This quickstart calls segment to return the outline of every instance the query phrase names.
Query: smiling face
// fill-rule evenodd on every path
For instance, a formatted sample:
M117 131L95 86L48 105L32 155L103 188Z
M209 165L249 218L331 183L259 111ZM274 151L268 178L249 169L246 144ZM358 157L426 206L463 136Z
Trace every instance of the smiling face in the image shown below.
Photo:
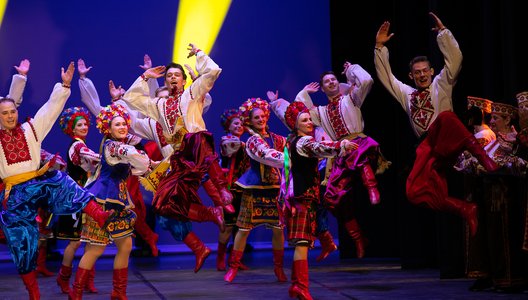
M409 76L414 82L417 89L419 90L423 90L427 88L431 85L432 81L432 77L434 73L434 69L430 65L428 61L420 61L413 64Z
M10 130L15 128L18 122L18 111L13 101L1 101L0 104L0 122L1 128L7 129Z
M500 114L494 113L492 113L490 122L490 126L492 130L496 133L507 133L511 130L509 128L511 120L509 116L505 116Z
M231 122L228 129L231 134L237 137L241 137L244 132L244 128L240 118L233 118L231 121Z
M339 93L339 83L335 75L333 74L327 74L322 77L320 84L321 88L321 90L329 97L334 97L338 95Z
M314 127L309 113L301 113L298 117L296 123L296 127L298 135L303 136L311 135L313 133Z
M186 81L184 78L184 74L182 69L174 67L170 67L167 71L165 75L165 86L167 86L171 91L182 91L186 83Z
M89 128L86 119L82 118L76 122L76 123L72 131L73 131L73 135L82 139L85 139L88 133Z
M250 124L253 129L260 133L265 133L266 129L268 118L264 112L264 111L258 108L255 109L250 112Z
M110 134L113 139L118 140L124 140L126 137L128 133L128 127L127 123L125 119L119 116L113 118L110 124Z

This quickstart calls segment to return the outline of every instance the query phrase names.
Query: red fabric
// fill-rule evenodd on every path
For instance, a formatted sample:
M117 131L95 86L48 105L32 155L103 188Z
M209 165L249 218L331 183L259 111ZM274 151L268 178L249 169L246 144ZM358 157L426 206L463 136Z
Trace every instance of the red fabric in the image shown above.
M197 133L190 133L186 134L183 140L179 151L176 151L171 157L171 170L167 176L161 180L152 202L153 210L159 215L183 221L188 221L189 208L191 204L203 205L198 193L198 189L202 179L209 169L211 165L217 158L213 151L214 147L213 140L211 133L202 131Z
M161 151L158 146L154 141L148 141L144 146L145 151L147 154L152 160L159 161L163 159L163 155L162 155Z
M406 186L407 198L412 204L419 205L424 205L434 210L444 211L448 211L452 208L446 200L448 193L446 178L444 170L447 167L451 167L454 160L462 151L466 140L472 135L464 126L453 112L442 112L432 124L429 128L427 138L416 148L416 159L412 170L407 180Z

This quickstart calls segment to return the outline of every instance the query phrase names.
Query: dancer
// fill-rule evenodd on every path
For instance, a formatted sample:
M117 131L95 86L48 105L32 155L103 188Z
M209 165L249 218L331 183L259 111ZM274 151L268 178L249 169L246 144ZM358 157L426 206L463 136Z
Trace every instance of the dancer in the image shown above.
M40 293L35 271L37 255L38 234L37 216L38 208L46 206L48 210L57 215L66 215L75 213L83 209L87 214L92 216L101 227L105 227L105 223L110 214L102 211L94 201L94 197L81 188L68 176L58 171L46 172L53 161L48 162L45 166L39 169L41 144L62 110L66 101L70 94L70 85L74 71L73 61L68 67L67 71L61 70L62 83L57 83L54 88L49 100L38 110L34 118L22 124L18 123L18 111L14 100L9 98L0 98L0 122L3 129L0 130L0 155L6 159L0 161L0 177L5 185L5 189L0 194L2 200L1 227L4 232L10 252L31 299L40 299Z
M284 161L283 150L287 139L269 131L267 125L270 113L268 102L259 98L250 98L241 105L239 109L244 125L251 135L246 144L246 152L250 159L250 167L236 182L243 190L241 198L241 205L236 225L239 229L236 235L234 244L229 263L229 269L224 277L225 281L232 282L237 274L248 236L253 228L263 225L271 229L273 233L272 244L274 272L279 282L286 282L287 278L283 270L284 243L283 226L280 222L278 208L278 197L280 185L280 173L278 168L282 168Z
M96 168L100 161L100 155L89 148L86 144L86 140L91 123L89 111L83 107L72 107L63 111L59 119L59 123L62 131L72 139L67 156L67 172L70 177L77 182L80 186L84 186L89 176L95 172ZM63 293L69 294L69 282L72 272L73 261L75 254L81 243L80 241L82 228L82 214L78 213L73 215L59 216L56 225L55 235L57 239L68 240L68 245L65 247L61 267L56 280L57 284ZM98 293L94 285L95 268L92 268L89 273L86 285L85 290L92 293Z
M87 185L88 190L94 194L99 205L106 210L115 210L117 216L105 229L88 217L83 227L81 240L87 243L84 253L80 261L74 282L68 296L72 299L82 299L82 294L89 273L96 261L102 254L108 244L114 242L117 247L117 251L114 262L112 299L126 299L126 291L128 279L128 268L129 258L132 247L132 236L136 215L132 210L133 204L130 198L126 184L126 180L130 173L134 175L141 175L148 171L153 163L144 152L138 152L136 148L123 142L127 136L130 125L130 117L124 108L116 103L103 108L97 117L97 127L104 136L100 166L93 181Z
M476 203L468 203L449 196L444 168L451 165L455 159L463 150L467 150L475 156L488 171L496 170L497 166L486 154L476 139L464 126L452 111L452 91L461 68L462 54L456 41L450 30L446 28L438 17L431 12L429 14L435 22L433 30L437 33L437 42L444 56L445 65L438 75L433 79L434 70L426 56L415 57L409 64L410 69L409 78L414 81L416 88L403 83L393 76L389 62L389 53L385 45L395 34L389 33L390 23L386 21L380 27L376 36L376 43L374 52L377 75L383 85L402 106L407 113L416 136L423 139L416 151L416 159L406 184L407 199L414 205L424 205L434 210L450 212L459 215L468 222L471 235L475 235L478 226L477 207Z

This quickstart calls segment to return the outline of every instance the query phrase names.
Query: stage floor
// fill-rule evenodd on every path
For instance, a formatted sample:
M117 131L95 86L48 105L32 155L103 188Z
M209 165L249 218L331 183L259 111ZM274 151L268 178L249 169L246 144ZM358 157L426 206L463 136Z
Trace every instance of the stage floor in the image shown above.
M273 272L271 251L257 249L244 255L244 261L252 270L240 271L234 282L230 284L223 281L224 272L218 272L215 267L216 253L212 253L199 273L193 273L194 257L191 253L171 253L162 249L163 253L159 258L131 258L129 270L129 283L127 291L128 299L238 299L289 299L288 294L289 283L277 283ZM441 280L437 269L402 270L398 260L369 258L361 259L340 260L336 251L320 264L314 261L320 250L316 249L310 252L310 290L314 299L477 299L528 299L528 294L499 294L491 292L469 292L468 288L473 280L465 279ZM22 282L19 278L12 262L3 258L0 262L0 299L27 299L27 294ZM109 299L112 286L112 257L106 256L97 261L95 283L99 290L99 294L84 294L84 299ZM67 295L61 294L54 277L38 277L42 299L67 299ZM287 248L285 256L285 272L290 276L293 250ZM60 261L48 261L49 270L56 272L60 265Z

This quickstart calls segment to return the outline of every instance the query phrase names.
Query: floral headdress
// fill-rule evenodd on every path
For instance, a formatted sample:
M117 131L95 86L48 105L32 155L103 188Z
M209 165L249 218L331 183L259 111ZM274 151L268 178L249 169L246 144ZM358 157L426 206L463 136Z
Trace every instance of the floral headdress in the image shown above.
M284 118L287 126L291 131L294 131L297 120L300 114L304 113L308 113L309 112L308 108L301 102L295 101L288 105L287 109L286 109Z
M103 107L99 113L96 118L96 126L102 134L106 135L110 135L110 126L111 122L114 118L119 116L123 118L126 122L128 128L130 128L131 122L130 115L122 105L114 103L110 104L110 105Z
M220 120L221 124L225 131L228 131L229 127L230 126L233 119L236 118L240 118L240 114L239 110L235 109L226 109L221 115L220 117L221 121Z
M270 115L270 110L269 103L266 101L259 98L249 98L249 99L242 103L242 104L239 109L241 121L245 124L243 125L249 126L250 124L250 115L251 111L257 108L262 110L267 117L271 116Z
M90 126L91 122L90 113L86 108L82 107L71 107L64 110L61 114L59 119L59 123L61 128L64 133L68 135L73 137L73 129L80 118L84 118L87 122L87 126Z

